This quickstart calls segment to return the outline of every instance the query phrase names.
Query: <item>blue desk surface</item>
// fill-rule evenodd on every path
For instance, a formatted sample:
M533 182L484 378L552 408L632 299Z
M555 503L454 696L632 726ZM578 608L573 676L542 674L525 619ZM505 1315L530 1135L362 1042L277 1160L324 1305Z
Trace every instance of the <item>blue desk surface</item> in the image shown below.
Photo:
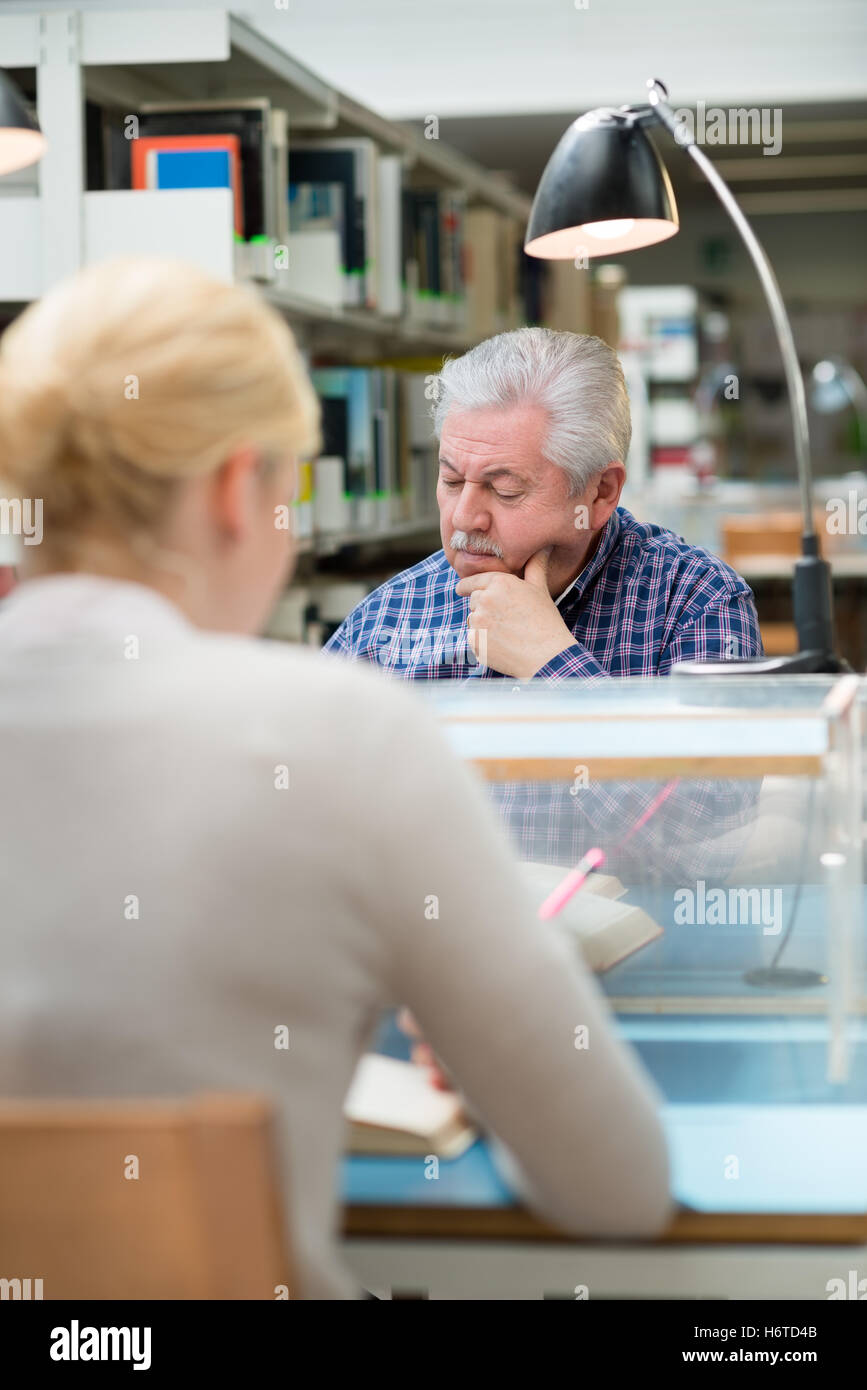
M639 1015L621 1015L617 1027L636 1049L665 1097L663 1118L669 1140L675 1197L683 1204L703 1212L790 1213L867 1213L867 1024L855 1025L850 1071L845 1084L827 1081L827 1025L823 1018L803 1015ZM643 893L640 900L666 928L664 936L601 977L603 987L610 996L746 994L742 971L768 961L779 940L754 927L676 927L663 900L653 902ZM425 1207L497 1208L515 1205L515 1198L496 1169L488 1145L481 1139L460 1159L440 1162L437 1182L426 1180L423 1159L390 1157L350 1157L343 1160L342 1187L345 1203ZM782 963L825 968L825 938L819 924L821 890L804 889L796 929ZM390 1018L384 1021L375 1047L393 1056L408 1056L408 1043Z
M816 885L805 885L796 904L794 888L780 888L779 913L774 913L775 901L769 889L762 910L768 910L768 926L781 925L779 933L766 932L762 925L685 925L674 920L677 908L673 888L645 888L628 892L626 900L642 907L664 928L664 934L601 976L604 992L618 998L640 997L663 998L728 996L761 998L779 991L744 985L744 972L769 965L788 928L791 911L796 910L794 929L781 957L781 965L825 972L829 971L829 936L824 918L827 900L824 890ZM798 999L823 999L828 987L822 985L797 991ZM865 921L867 917L867 896L865 892Z

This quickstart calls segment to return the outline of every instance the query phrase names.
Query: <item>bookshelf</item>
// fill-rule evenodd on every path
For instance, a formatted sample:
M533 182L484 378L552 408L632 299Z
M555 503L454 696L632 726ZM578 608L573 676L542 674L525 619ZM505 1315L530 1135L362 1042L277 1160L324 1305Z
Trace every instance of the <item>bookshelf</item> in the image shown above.
M297 330L300 324L306 328L309 338L318 347L339 341L348 351L363 350L367 339L377 351L387 355L410 351L414 353L427 351L458 352L465 350L473 344L465 335L434 327L384 317L371 310L344 308L325 308L317 302L278 287L262 286L262 293L269 302L286 313Z
M15 0L7 0L0 15L0 50L4 68L35 83L38 118L49 143L47 154L28 179L0 178L0 303L10 313L83 265L116 254L165 254L193 261L221 279L250 278L250 263L239 264L229 188L130 189L85 187L85 102L97 104L119 120L149 103L236 102L262 97L288 116L289 171L293 142L343 138L373 140L379 155L398 156L405 187L459 191L471 212L487 210L524 228L531 200L504 178L406 124L390 121L339 91L228 9L115 9L16 10ZM481 337L515 322L502 322L481 333L446 322L420 321L416 313L383 314L372 308L328 304L286 287L275 274L252 279L263 296L288 318L308 360L367 365L413 359L415 371L431 371L443 355L464 352ZM315 577L317 560L341 554L375 556L377 547L436 547L436 517L381 518L374 531L354 527L298 538L301 578Z
M308 136L368 136L385 152L400 154L407 170L420 171L433 183L464 189L470 199L524 222L531 201L501 177L397 122L390 122L335 89L228 10L79 10L15 13L15 0L7 0L0 22L0 51L5 69L36 69L39 119L50 147L39 167L39 197L7 195L0 205L0 303L25 302L87 261L92 229L87 228L87 204L95 195L84 190L82 101L84 97L129 112L150 101L231 101L261 95L288 114L290 131ZM400 342L426 342L434 349L456 350L471 343L454 335L365 314L339 313L278 288L266 289L268 299L309 326L341 327L349 335L379 333ZM134 217L151 243L173 243L181 223L192 224L211 264L221 259L206 248L224 238L224 225L214 227L211 207L196 216L203 190L192 190L176 200L177 212L170 211L166 228L160 227L160 205L143 209L138 194ZM118 250L126 249L134 229L122 215L115 215ZM123 192L99 193L101 217L123 201ZM20 274L16 263L23 247L30 249Z

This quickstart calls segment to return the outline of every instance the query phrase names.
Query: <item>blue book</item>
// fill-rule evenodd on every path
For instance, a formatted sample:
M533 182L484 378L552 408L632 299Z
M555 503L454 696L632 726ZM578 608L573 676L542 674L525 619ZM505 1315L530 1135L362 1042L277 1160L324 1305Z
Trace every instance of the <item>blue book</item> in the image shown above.
M203 150L153 151L152 156L156 162L154 185L161 189L174 189L232 187L232 174L229 150Z

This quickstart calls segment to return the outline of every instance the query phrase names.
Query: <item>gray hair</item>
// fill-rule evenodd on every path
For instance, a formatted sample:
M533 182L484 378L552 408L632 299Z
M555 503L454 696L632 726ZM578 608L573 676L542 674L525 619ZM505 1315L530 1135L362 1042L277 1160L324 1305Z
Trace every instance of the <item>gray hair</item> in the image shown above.
M524 327L488 338L461 357L446 361L435 383L433 418L437 439L451 408L468 410L511 405L521 402L539 403L547 412L549 424L543 456L567 472L573 496L583 492L593 477L614 461L625 463L631 437L630 407L623 371L615 351L597 337L538 327Z

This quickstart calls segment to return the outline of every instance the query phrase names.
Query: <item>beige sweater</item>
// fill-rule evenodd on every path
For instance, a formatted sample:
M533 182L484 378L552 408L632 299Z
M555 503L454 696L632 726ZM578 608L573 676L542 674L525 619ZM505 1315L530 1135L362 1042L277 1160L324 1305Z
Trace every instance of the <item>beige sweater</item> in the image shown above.
M59 576L26 583L0 606L0 894L0 1094L85 1097L178 1093L213 1086L268 1090L279 1108L291 1237L307 1297L354 1296L336 1249L342 1099L383 1008L405 1003L472 1105L519 1163L528 1195L545 1216L577 1232L623 1236L654 1233L668 1213L667 1161L654 1090L627 1047L616 1039L598 985L553 928L536 920L503 834L472 771L456 761L412 691L375 671L304 649L198 632L166 600L145 587L84 576ZM575 1029L589 1025L590 1048L576 1050ZM275 1030L288 1027L289 1050L275 1049Z

